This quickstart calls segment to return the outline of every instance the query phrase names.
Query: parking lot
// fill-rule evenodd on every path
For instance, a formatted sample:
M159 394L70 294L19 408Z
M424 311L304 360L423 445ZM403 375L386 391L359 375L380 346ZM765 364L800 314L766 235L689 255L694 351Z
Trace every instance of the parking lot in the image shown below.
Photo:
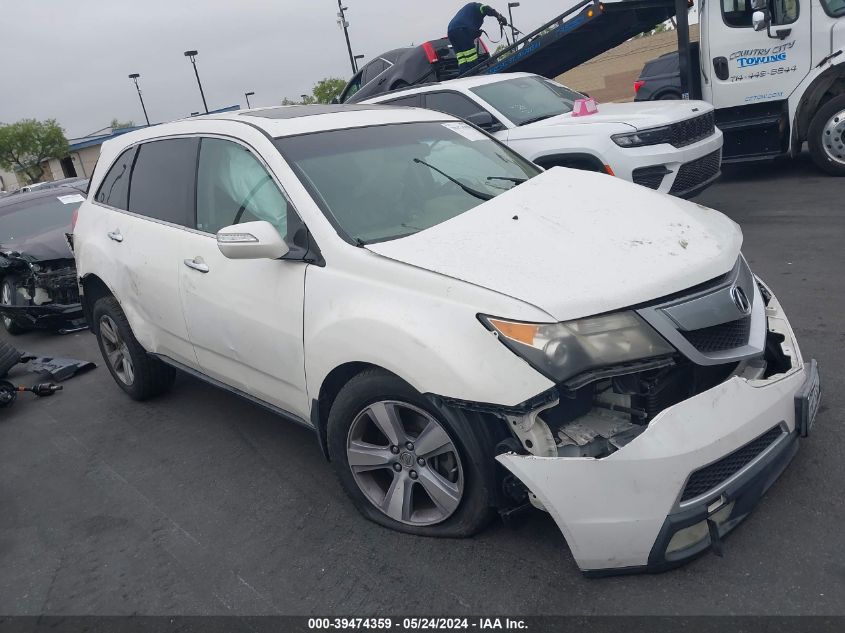
M695 200L725 212L743 227L749 264L779 294L806 356L819 359L824 401L814 432L750 518L726 540L722 559L710 553L671 573L588 580L580 574L555 523L539 511L504 525L500 520L470 540L434 540L398 534L364 520L345 496L309 431L281 420L259 408L191 378L180 377L171 395L145 403L132 402L116 387L104 366L67 382L58 396L41 400L22 393L14 407L0 413L0 614L524 614L845 614L845 449L842 408L845 403L845 278L843 181L819 174L806 156L795 162L765 163L731 171ZM29 352L101 361L94 337L82 332L65 336L28 334L13 341Z

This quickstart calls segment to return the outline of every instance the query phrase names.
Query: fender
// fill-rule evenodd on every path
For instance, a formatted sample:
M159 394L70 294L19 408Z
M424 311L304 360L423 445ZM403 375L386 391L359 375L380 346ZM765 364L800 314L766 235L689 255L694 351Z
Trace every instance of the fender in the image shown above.
M834 58L828 58L832 65L815 76L804 91L793 115L791 155L795 156L800 152L802 144L806 139L811 121L813 116L828 99L839 94L845 93L845 60L841 54Z
M584 165L588 170L605 173L606 167L602 160L593 154L585 152L573 152L571 153L558 153L545 155L535 158L533 162L544 168L549 168L553 166L561 166L568 167L572 165ZM585 167L574 167L573 168L582 169Z

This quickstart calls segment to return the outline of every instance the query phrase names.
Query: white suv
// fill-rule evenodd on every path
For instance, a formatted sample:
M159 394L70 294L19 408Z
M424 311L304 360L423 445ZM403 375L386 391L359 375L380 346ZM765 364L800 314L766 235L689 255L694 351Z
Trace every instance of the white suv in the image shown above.
M603 175L557 168L545 172L472 126L434 111L359 105L282 107L194 118L132 132L104 144L87 199L79 210L73 237L85 311L115 382L133 398L142 399L166 392L180 369L263 405L313 430L346 490L365 517L388 527L421 535L466 536L480 529L492 513L532 504L553 514L582 570L591 571L666 567L701 552L738 523L786 466L813 420L818 402L818 375L813 361L805 363L778 300L750 271L740 252L739 226L717 212Z
M702 101L661 101L645 103L599 103L597 114L572 116L573 102L586 96L544 77L526 73L512 73L464 78L391 92L364 102L429 108L457 116L477 125L541 167L564 166L609 173L655 190L685 198L697 195L720 176L723 135L715 126L714 106Z

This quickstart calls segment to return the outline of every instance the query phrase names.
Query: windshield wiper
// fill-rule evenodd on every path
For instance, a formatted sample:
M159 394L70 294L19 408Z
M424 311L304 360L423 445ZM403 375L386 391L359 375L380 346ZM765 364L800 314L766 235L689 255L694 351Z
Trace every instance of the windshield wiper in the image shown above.
M413 162L424 165L443 176L469 194L484 201L490 200L494 197L493 195L476 190L462 183L455 178L447 174L438 168L418 158L414 158Z
M545 114L540 116L534 117L520 123L519 126L523 126L541 121L559 115L557 114Z
M514 184L514 185L518 185L523 183L527 181L527 178L521 177L496 176L490 176L486 178L488 181L493 180L501 180L510 182Z

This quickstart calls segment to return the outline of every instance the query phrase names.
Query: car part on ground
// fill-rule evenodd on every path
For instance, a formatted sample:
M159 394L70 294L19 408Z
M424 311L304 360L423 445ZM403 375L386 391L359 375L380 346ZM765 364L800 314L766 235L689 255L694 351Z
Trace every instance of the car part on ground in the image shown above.
M364 516L382 525L423 536L465 536L481 528L494 508L507 517L529 505L551 512L585 573L663 569L712 547L747 514L786 465L816 416L820 393L816 363L803 361L788 322L772 292L753 276L741 253L742 235L736 224L710 209L599 174L561 169L542 171L500 142L454 117L426 110L358 105L272 108L182 121L137 131L104 144L91 196L82 206L73 236L84 307L116 384L140 400L168 389L176 367L314 429L343 486Z
M0 340L0 379L7 374L9 370L16 366L21 361L22 353L13 346L4 340Z
M80 192L67 193L68 189L47 189L6 198L0 201L0 313L7 331L14 335L33 329L46 329L64 333L84 328L74 260L66 235L71 228L73 213L84 198Z
M28 387L16 385L6 380L0 380L0 408L6 408L12 405L16 400L18 393L31 393L38 397L47 397L55 395L56 391L61 391L64 387L51 383L39 383Z
M720 177L722 133L716 128L713 107L701 101L666 102L661 104L621 103L600 104L596 113L581 117L574 116L573 107L584 95L538 75L515 73L464 78L405 89L369 99L365 103L422 107L458 116L479 127L544 168L559 166L607 173L659 191L680 197L693 197Z

